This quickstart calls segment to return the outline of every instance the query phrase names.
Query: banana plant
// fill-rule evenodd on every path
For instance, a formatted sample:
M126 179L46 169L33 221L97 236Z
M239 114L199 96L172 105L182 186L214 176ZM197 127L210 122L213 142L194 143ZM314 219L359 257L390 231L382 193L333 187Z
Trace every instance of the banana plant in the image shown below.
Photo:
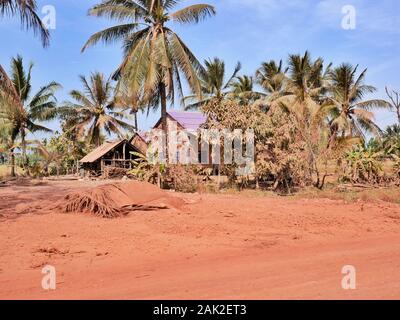
M350 171L349 176L351 181L355 183L360 182L367 182L371 183L375 181L379 177L382 172L382 165L381 160L384 154L381 150L377 152L370 148L366 148L361 146L357 146L352 150L347 153L346 158L348 166Z

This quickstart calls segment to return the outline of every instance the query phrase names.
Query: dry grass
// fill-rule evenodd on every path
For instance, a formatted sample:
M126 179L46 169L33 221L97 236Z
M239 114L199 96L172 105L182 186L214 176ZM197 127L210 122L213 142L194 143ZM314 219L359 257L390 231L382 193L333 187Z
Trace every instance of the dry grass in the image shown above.
M310 199L323 198L334 200L342 200L348 202L352 202L360 200L365 201L382 201L392 203L400 204L400 187L376 188L370 188L362 190L348 190L344 192L340 191L333 187L322 190L320 190L313 188L304 189L294 196L297 198L306 198Z
M360 190L348 190L344 192L337 189L337 185L330 184L327 188L321 190L311 187L303 189L300 189L296 192L290 195L285 195L288 200L295 199L293 200L304 199L321 199L340 200L351 203L359 200L366 201L382 201L391 203L400 204L400 187L376 188L373 187ZM206 193L237 195L249 198L268 197L283 197L271 191L259 190L252 190L246 189L242 191L232 188L227 189L221 189L220 191L207 189Z
M3 179L10 176L10 168L6 165L0 165L0 179ZM21 168L17 168L16 171L17 175L23 175L24 173L23 169Z

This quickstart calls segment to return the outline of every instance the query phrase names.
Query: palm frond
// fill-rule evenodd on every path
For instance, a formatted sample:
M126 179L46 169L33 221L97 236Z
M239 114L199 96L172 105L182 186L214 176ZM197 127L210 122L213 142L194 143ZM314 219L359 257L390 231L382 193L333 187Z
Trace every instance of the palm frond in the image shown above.
M124 39L131 33L138 28L138 23L129 23L127 24L119 25L108 28L93 34L85 44L81 50L83 53L88 47L96 45L98 42L102 42L104 44L110 44Z
M198 23L208 17L212 16L216 14L216 11L214 7L210 5L204 4L195 4L197 5L192 5L182 9L176 12L171 14L172 19L180 23Z

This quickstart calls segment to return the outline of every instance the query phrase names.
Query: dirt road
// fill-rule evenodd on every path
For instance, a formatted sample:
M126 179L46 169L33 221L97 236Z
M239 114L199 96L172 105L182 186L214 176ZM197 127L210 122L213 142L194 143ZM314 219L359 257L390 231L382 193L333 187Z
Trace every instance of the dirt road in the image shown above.
M133 213L124 218L109 220L82 214L63 214L49 208L70 190L77 190L87 185L82 182L54 182L39 186L17 186L0 188L0 299L20 298L25 299L305 299L400 299L400 207L391 203L348 203L323 199L313 200L298 200L274 197L251 197L244 195L193 195L169 194L183 199L187 205L179 208ZM49 264L56 268L57 289L49 292L42 290L42 267ZM356 290L342 290L342 267L349 264L356 268Z

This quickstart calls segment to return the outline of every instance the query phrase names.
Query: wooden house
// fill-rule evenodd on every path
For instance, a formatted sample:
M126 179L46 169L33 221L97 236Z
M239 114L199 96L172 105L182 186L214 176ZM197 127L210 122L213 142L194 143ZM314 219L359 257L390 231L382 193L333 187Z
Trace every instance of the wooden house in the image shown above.
M110 169L122 169L127 170L132 168L132 161L136 157L130 153L135 152L143 153L137 147L131 144L131 142L125 139L121 139L111 142L107 142L95 149L83 158L80 161L80 167L85 176L100 176L107 177Z

